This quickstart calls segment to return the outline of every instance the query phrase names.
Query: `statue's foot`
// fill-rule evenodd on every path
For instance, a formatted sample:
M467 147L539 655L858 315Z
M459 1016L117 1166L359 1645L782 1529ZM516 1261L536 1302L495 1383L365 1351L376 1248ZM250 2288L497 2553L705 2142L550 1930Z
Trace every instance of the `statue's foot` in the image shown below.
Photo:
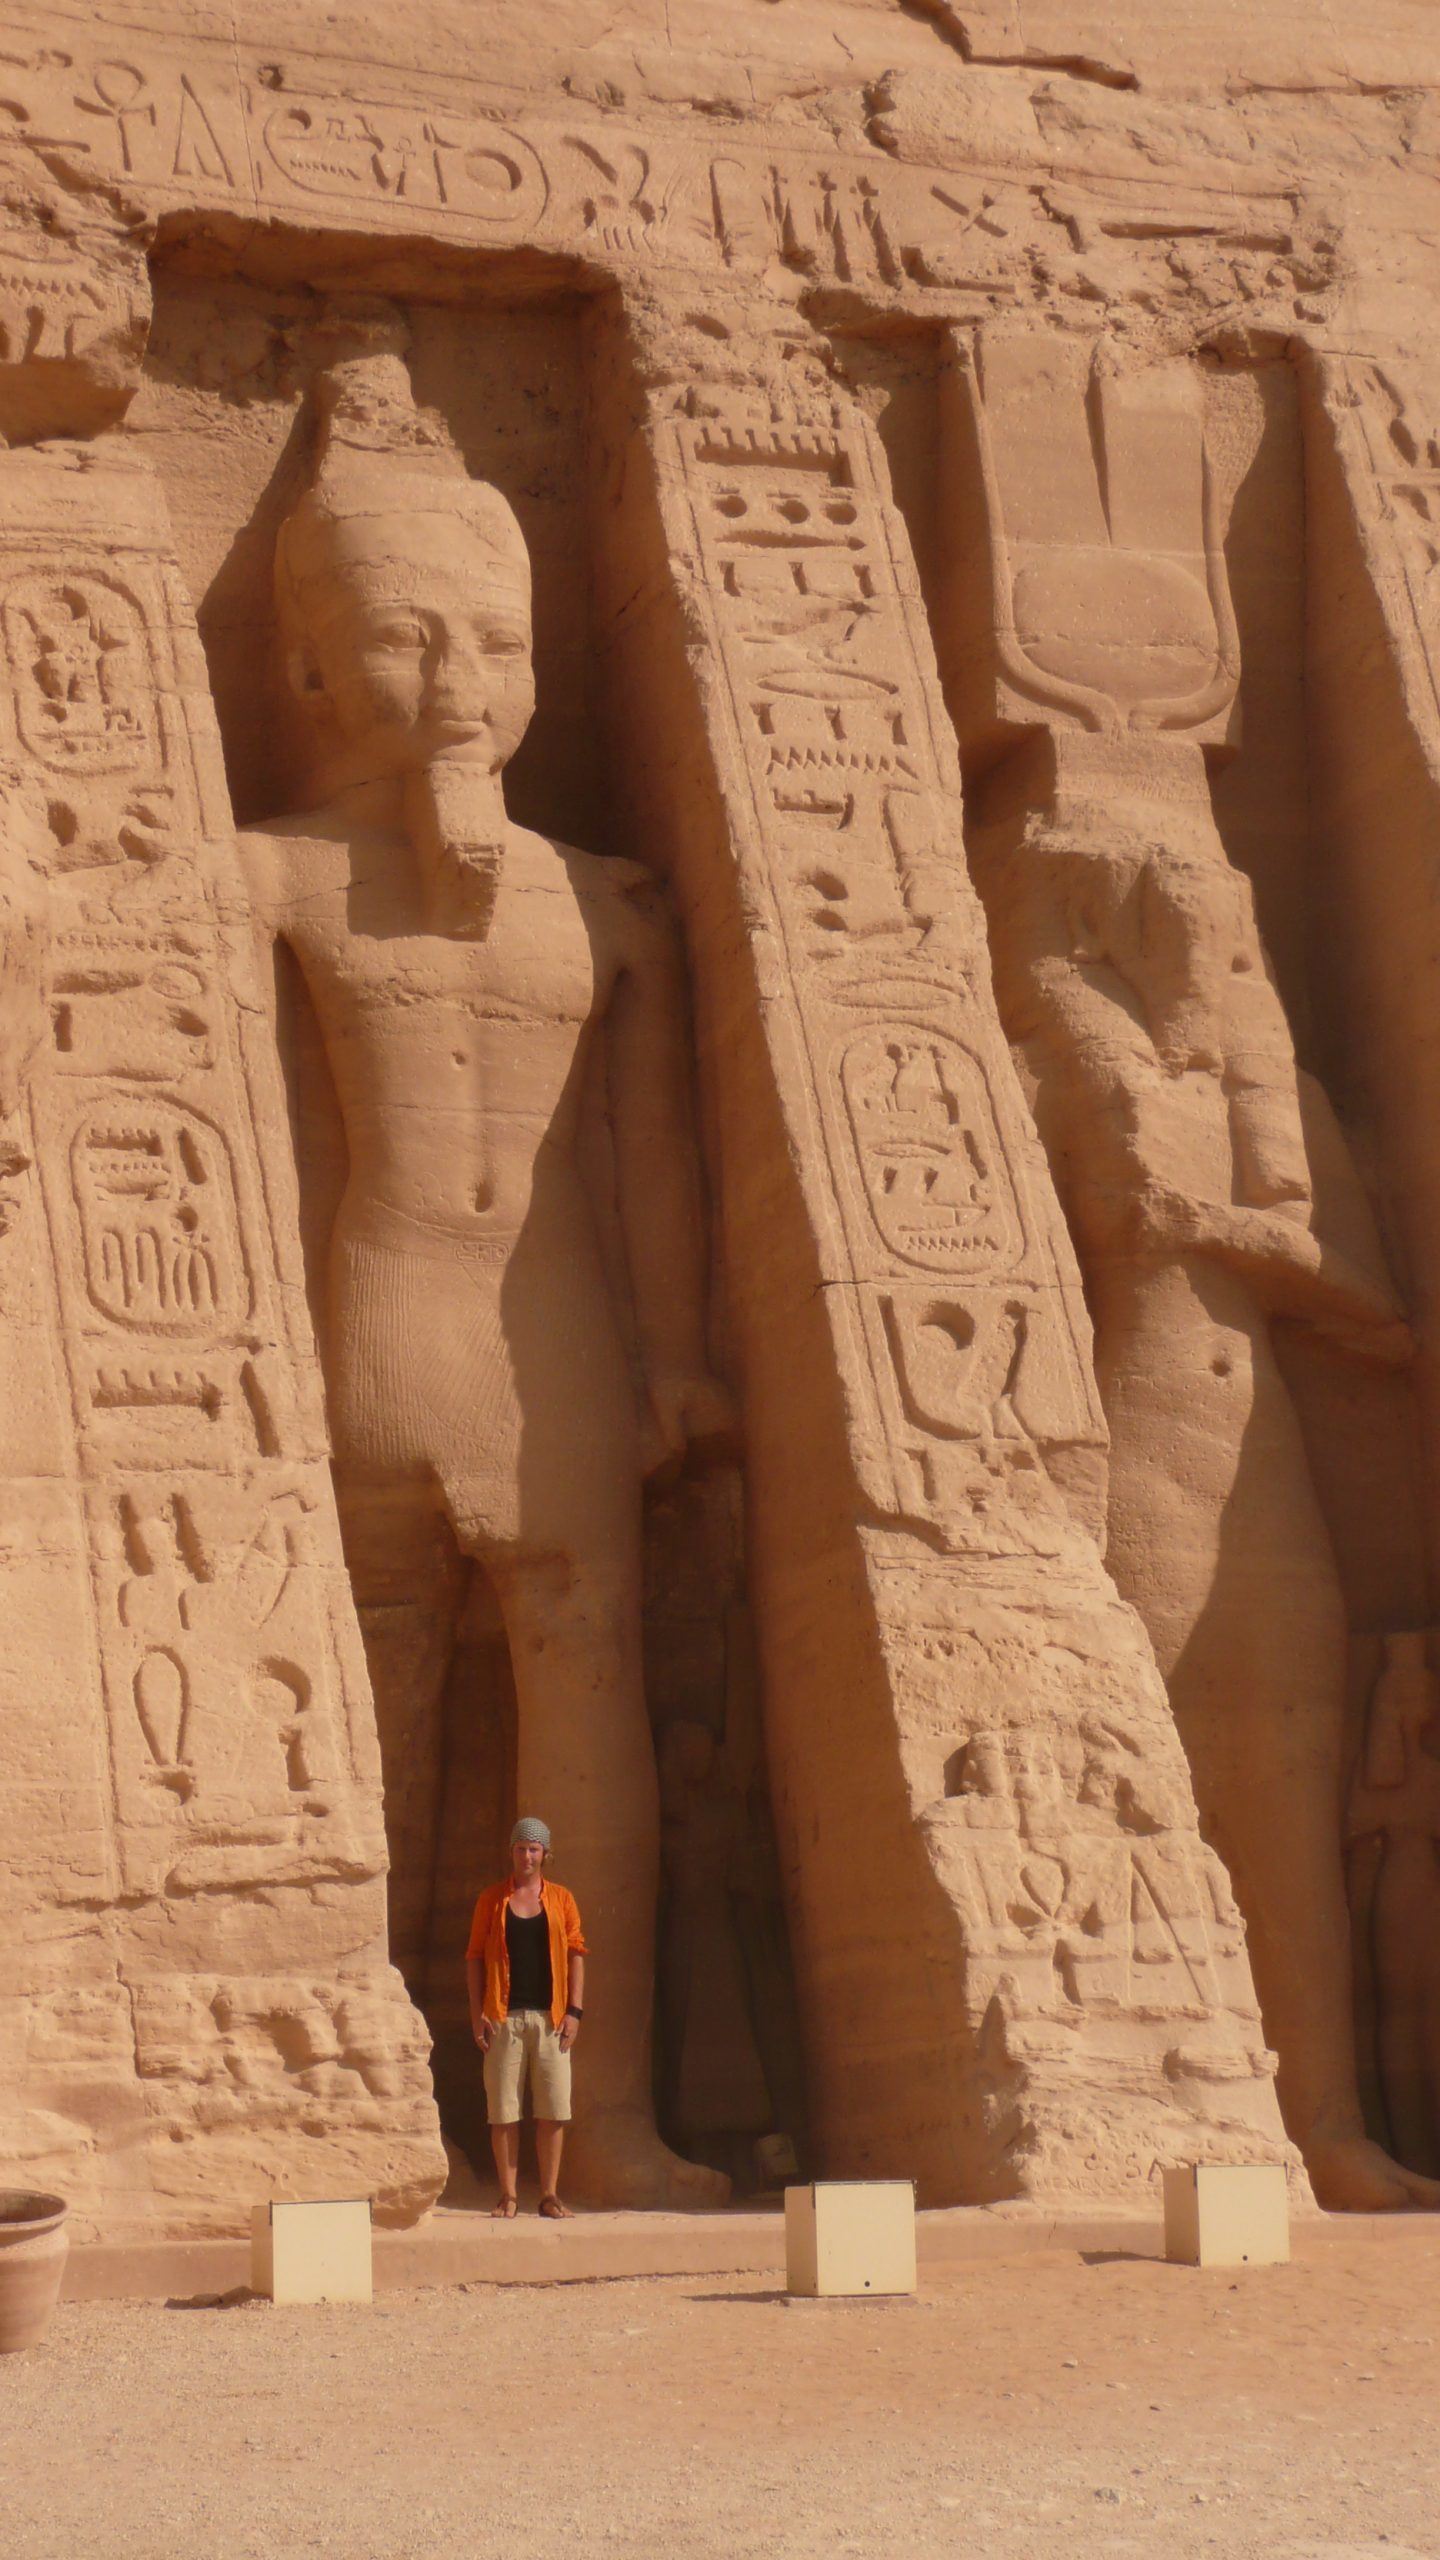
M1316 2144L1306 2151L1306 2165L1317 2201L1324 2209L1334 2211L1375 2212L1424 2209L1440 2210L1440 2183L1408 2169L1391 2158L1378 2143L1357 2135Z
M567 2181L595 2205L619 2209L702 2210L722 2206L730 2196L730 2181L724 2174L682 2158L663 2144L649 2119L641 2111L615 2110L590 2119L574 2129L566 2146Z

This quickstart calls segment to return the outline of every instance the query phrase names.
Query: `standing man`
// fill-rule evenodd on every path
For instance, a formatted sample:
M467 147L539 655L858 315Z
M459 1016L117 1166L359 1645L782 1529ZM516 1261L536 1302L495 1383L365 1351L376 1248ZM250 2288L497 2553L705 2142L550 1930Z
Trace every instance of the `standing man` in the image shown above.
M482 2054L491 2142L500 2188L495 2218L515 2217L520 2131L527 2081L531 2089L541 2190L539 2213L546 2218L570 2218L557 2192L565 2126L570 2118L571 2052L583 2013L585 1947L577 1904L566 1888L546 1881L543 1871L550 1849L550 1833L544 1822L529 1816L517 1822L511 1836L512 1873L480 1894L472 1923L466 1965L472 2030Z

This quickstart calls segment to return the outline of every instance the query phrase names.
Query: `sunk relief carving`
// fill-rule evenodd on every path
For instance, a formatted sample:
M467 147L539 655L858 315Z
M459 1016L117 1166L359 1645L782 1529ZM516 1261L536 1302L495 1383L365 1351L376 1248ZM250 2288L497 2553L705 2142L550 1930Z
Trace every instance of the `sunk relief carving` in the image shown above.
M116 1106L87 1115L72 1140L71 1159L88 1294L97 1312L117 1324L144 1331L176 1335L204 1333L240 1322L249 1307L249 1295L238 1238L238 1213L228 1153L219 1131L196 1113L157 1101L129 1111L118 1098Z
M139 1083L180 1084L215 1067L217 1003L208 955L185 933L130 935L80 928L59 938L48 981L55 1071L79 1077L114 1075Z
M839 1194L853 1220L853 1252L860 1271L929 1271L993 1287L1031 1258L1010 1130L1002 1125L981 1058L942 1024L975 1001L984 971L976 905L962 866L958 778L948 766L906 627L908 573L896 564L893 533L854 425L822 406L815 418L738 399L676 431L701 559L735 701L760 831L775 852L769 887L778 900ZM899 1334L877 1296L861 1322L884 1431L926 1432L939 1371L954 1379L958 1338L988 1332L999 1311L988 1299L965 1300L946 1339ZM908 1466L888 1499L932 1514L967 1548L972 1539L976 1496L948 1419L936 1427L937 1451ZM923 1337L925 1388L894 1365L903 1338L913 1373ZM1034 1535L1032 1487L1026 1487L1017 1537L1028 1548ZM920 1019L895 1017L897 995L924 1009ZM1006 1499L1005 1479L986 1488L985 1509ZM836 1040L837 1013L853 1025Z
M536 228L547 202L548 180L543 162L527 138L501 124L457 114L434 114L415 107L336 99L289 101L268 111L263 127L263 151L288 184L305 194L437 208L457 213L495 238L518 237Z
M156 750L153 678L148 665L144 616L136 599L112 576L88 575L51 579L31 576L7 589L3 606L5 644L15 690L18 735L23 750L60 777L152 773Z
M124 574L116 567L29 568L0 589L5 665L0 720L9 732L5 747L46 791L52 840L49 865L58 874L104 869L139 878L181 849L193 802L187 752L177 744L177 705L166 714L164 604L152 562L141 558Z
M867 1199L880 1236L900 1259L933 1269L969 1272L1005 1269L1017 1258L1024 1240L980 1061L947 1036L908 1024L865 1032L851 1039L841 1054L840 1074Z
M116 422L136 386L149 316L149 289L137 207L79 184L74 170L62 178L44 144L46 116L31 125L15 89L29 68L43 74L50 55L29 66L7 52L5 66L7 128L0 144L0 204L4 217L0 249L0 429L9 441L88 433ZM79 159L89 159L82 141Z
M1090 1736L1079 1769L1063 1768L1055 1746L1041 1734L977 1732L954 1756L947 1773L947 1798L970 1836L991 1955L1032 1969L1058 2011L1086 2007L1118 2015L1159 2002L1175 2012L1215 2010L1227 2002L1217 1962L1216 1922L1224 1922L1223 1954L1241 1955L1244 1935L1215 1864L1186 1823L1184 1791L1151 1766L1131 1774L1099 1733ZM1212 1872L1219 1878L1219 1904L1211 1888Z
M139 1872L161 1871L171 1891L364 1871L372 1855L355 1819L355 1771L347 1735L337 1729L333 1682L322 1678L327 1644L314 1581L313 1493L297 1484L238 1501L197 1476L169 1482L159 1473L151 1486L120 1498L113 1567L106 1578L117 1648L128 1663L133 1712L144 1749L118 1753L122 1804L137 1828L131 1858Z
M1032 1311L1023 1299L981 1301L978 1312L966 1305L941 1299L901 1300L889 1296L882 1305L906 1414L913 1423L940 1438L979 1439L1008 1437L1028 1440L1031 1429L1020 1384L1029 1346Z

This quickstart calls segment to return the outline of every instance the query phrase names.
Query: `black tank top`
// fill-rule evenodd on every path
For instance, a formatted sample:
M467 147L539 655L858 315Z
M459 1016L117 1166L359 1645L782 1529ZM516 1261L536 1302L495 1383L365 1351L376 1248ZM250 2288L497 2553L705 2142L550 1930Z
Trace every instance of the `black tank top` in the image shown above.
M539 2010L548 2014L552 2006L553 1984L547 1915L543 1909L530 1917L520 1916L507 1904L505 1919L506 1942L510 1973L508 2011Z

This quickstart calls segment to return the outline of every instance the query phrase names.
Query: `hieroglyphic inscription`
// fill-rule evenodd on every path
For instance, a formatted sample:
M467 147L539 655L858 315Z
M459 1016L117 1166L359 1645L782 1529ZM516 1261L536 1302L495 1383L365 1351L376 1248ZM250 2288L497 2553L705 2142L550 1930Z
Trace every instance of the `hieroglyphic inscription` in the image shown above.
M94 431L118 418L136 382L151 300L139 208L64 180L34 146L41 138L0 76L0 432L8 444Z
M946 1794L969 1834L976 1949L1033 1975L1034 2006L1095 2005L1122 2017L1143 2006L1210 2011L1226 2004L1215 1965L1217 1928L1237 1955L1243 1947L1243 1927L1220 1866L1207 1859L1185 1809L1184 1790L1151 1762L1139 1765L1098 1723L1080 1727L1070 1747L1041 1733L982 1729L951 1754Z
M154 1493L131 1489L119 1495L101 1573L120 1638L137 1729L121 1757L123 1814L139 1826L167 1796L185 1808L184 1838L163 1880L169 1889L328 1873L361 1861L352 1822L345 1752L331 1688L324 1684L325 1636L317 1606L310 1527L316 1496L296 1485L270 1493L237 1492L193 1473L180 1480L158 1476Z
M740 394L670 428L670 449L688 501L691 550L728 684L736 739L810 1061L814 1106L847 1236L846 1317L876 1401L859 1464L886 1509L929 1516L955 1543L991 1552L1043 1543L1044 1471L1033 1466L1033 1447L1097 1436L1068 1257L1042 1233L1028 1204L1023 1125L989 994L982 930L963 862L958 778L899 527L884 497L866 425L848 411L788 417Z
M1366 460L1384 514L1391 527L1436 712L1440 716L1440 365L1390 360L1384 365L1356 365L1349 370L1348 397L1358 417Z
M110 297L82 243L36 230L8 241L0 268L0 366L78 358L109 332L113 317Z
M1224 300L1273 291L1277 259L1295 251L1291 199L1278 229L1275 189L1237 200L1234 184L1157 188L1137 202L1133 185L1087 175L1057 198L1053 162L1018 172L1012 148L970 170L927 167L908 150L844 148L798 130L783 141L739 120L708 147L695 117L630 127L614 110L540 114L518 90L475 77L475 61L403 67L389 47L382 62L319 46L287 61L269 32L253 42L187 28L183 40L67 21L62 47L38 0L12 0L4 98L25 135L148 206L183 204L427 233L484 246L530 245L618 270L664 266L784 271L887 301L978 294L985 309L1044 287L1036 259L1111 235L1124 241L1137 297L1168 281L1176 241L1213 240Z
M1033 2071L1033 2139L1059 2135L1078 2107L1111 2119L1113 2138L1136 2146L1141 2175L1177 2104L1189 2118L1185 2137L1207 2147L1244 2122L1260 2157L1277 2156L1279 2131L1241 1917L1221 1864L1200 1837L1186 1763L1137 1621L1076 1574L1074 1548L1036 1583L990 1579L982 1615L966 1567L890 1559L878 1564L908 1777L941 1879L963 1917L971 2011L995 2022L1013 2066ZM1059 2053L1067 2058L1058 2084L1048 2078Z
M74 1134L71 1151L72 1188L79 1218L87 1290L94 1309L111 1322L151 1333L203 1335L238 1322L249 1310L250 1293L238 1236L238 1212L228 1152L220 1132L196 1113L153 1099L137 1110L122 1105L88 1114Z
M216 995L206 952L183 933L126 932L116 927L101 934L75 928L59 939L50 958L49 999L56 1072L81 1076L120 1075L128 1081L172 1083L215 1064Z
M983 1070L974 1056L938 1032L897 1027L852 1036L841 1055L840 1076L864 1184L877 1230L898 1258L938 1270L959 1272L1008 1266L1021 1247L1019 1219Z
M269 101L261 130L261 188L275 175L300 194L435 210L458 215L493 237L526 237L538 229L550 191L545 166L532 143L514 130L486 120L422 111L419 107L334 99L287 100L282 105Z
M154 653L154 633L162 602L153 567L146 563L131 581L98 556L81 571L26 568L6 576L0 599L5 681L0 690L0 734L16 757L47 789L57 867L147 866L163 859L194 825L193 784L185 770L178 704L165 698Z
M156 778L155 691L146 659L143 608L118 580L105 574L65 579L21 578L6 593L3 609L5 648L15 693L16 724L21 747L49 771L62 776L136 775Z
M235 952L214 898L227 850L216 838L193 640L154 482L133 464L38 453L6 457L0 532L0 748L46 795L51 837L46 1040L35 1061L31 1105L88 1531L98 1663L106 1701L121 1883L132 1892L184 1891L373 1872L380 1857L378 1815L330 1613L339 1543L319 1446L301 1424L256 1151L256 1101L235 1042ZM116 78L96 94L119 114L138 113L139 98Z

